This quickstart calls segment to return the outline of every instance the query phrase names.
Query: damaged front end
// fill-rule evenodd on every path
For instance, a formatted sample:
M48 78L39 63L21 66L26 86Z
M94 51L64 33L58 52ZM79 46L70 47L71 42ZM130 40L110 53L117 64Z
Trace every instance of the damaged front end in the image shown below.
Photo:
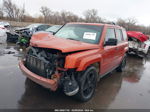
M57 88L62 86L64 90L65 94L70 96L74 95L78 92L79 88L78 84L75 78L75 74L78 72L75 72L75 69L65 69L64 67L65 63L65 59L68 54L66 52L65 54L58 50L53 49L41 48L34 47L30 47L27 52L26 57L24 61L24 65L29 71L33 73L37 76L42 78L46 80L54 81L55 83L55 87L48 87L44 84L38 83L40 82L40 79L38 79L39 81L36 81L30 77L29 78L34 81L41 85L46 86L44 87L49 88L54 91L57 89ZM43 81L42 83L44 83ZM50 86L52 86L51 84Z
M133 53L139 56L143 56L142 57L146 55L147 53L145 51L146 44L143 42L141 42L137 39L129 37L129 53Z
M143 57L148 54L149 45L147 43L146 45L147 38L148 40L147 36L140 32L130 31L127 32L128 37L129 47L129 52L127 53L131 54L132 53L137 55L141 57Z

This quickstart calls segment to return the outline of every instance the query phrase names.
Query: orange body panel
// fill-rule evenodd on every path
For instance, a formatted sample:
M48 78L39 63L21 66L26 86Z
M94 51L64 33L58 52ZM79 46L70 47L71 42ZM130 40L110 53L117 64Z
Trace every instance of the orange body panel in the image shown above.
M78 41L64 39L62 38L58 38L57 36L57 38L51 35L50 35L46 37L39 36L41 37L34 37L34 35L30 41L30 45L32 46L44 48L56 49L62 51L64 53L76 51L77 51L81 50L79 51L85 50L99 48L99 45L91 44Z

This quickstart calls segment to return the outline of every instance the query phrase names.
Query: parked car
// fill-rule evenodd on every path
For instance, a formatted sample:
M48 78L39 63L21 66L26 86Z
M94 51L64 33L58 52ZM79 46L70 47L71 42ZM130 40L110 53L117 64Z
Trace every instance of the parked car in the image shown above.
M6 32L8 31L7 28L6 29L4 25L0 25L0 43L5 43L7 38Z
M6 32L7 36L7 42L15 43L18 42L19 35L15 33Z
M18 42L18 39L20 35L18 34L13 30L15 28L11 28L7 33L6 31L7 37L7 42L15 43Z
M88 23L68 23L61 28L56 34L47 36L41 34L37 37L32 36L32 38L30 41L30 46L27 51L26 58L19 62L20 68L27 77L38 84L39 84L54 91L56 91L58 87L62 87L65 94L69 96L73 96L80 100L84 102L89 100L93 97L95 90L97 82L103 77L110 72L115 69L121 73L125 68L126 62L126 54L128 50L128 44L126 30L120 26L108 24Z
M38 31L43 31L52 26L44 24L32 24L28 26L23 28L19 28L15 30L16 33L21 34L25 32L30 36L32 36L32 34Z
M129 44L129 49L128 53L131 54L135 54L141 57L143 57L147 55L150 48L150 41L148 36L143 34L142 32L131 31L127 31L128 38Z
M1 25L2 23L7 30L6 33L7 37L6 41L7 39L7 42L11 42L16 43L18 39L19 35L14 32L14 29L17 28L12 26L7 22L0 22Z
M6 27L4 28L9 28L10 26L11 25L7 22L2 21L1 20L0 25Z
M43 31L52 26L49 25L41 24L32 24L24 28L16 29L15 31L18 35L19 33L19 38L17 44L27 46L29 45L29 42L31 38L34 33L39 31Z

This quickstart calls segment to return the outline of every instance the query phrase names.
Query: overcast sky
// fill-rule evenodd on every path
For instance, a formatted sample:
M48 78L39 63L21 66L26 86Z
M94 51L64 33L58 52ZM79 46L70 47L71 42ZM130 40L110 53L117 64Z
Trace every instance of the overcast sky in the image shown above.
M38 15L40 13L39 10L41 6L46 6L50 8L50 9L54 11L58 11L65 10L70 11L80 16L84 13L82 12L88 9L97 9L99 13L99 17L100 16L103 18L105 18L111 21L115 21L117 18L121 18L125 19L130 17L131 18L136 18L139 24L143 24L147 26L150 25L150 0L11 0L13 1L20 6L23 6L23 2L25 5L26 11L30 14L34 16Z

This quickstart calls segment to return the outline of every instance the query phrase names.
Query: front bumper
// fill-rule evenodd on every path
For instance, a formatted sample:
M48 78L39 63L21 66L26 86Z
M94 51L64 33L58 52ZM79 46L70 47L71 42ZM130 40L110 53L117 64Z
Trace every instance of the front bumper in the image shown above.
M7 41L10 42L16 43L18 41L19 35L10 33L10 32L5 33L7 34Z
M60 77L58 77L54 79L47 79L37 75L28 70L24 65L24 62L22 61L20 61L19 64L20 69L22 70L23 74L33 81L40 85L44 86L43 87L51 89L52 91L56 91L58 87L58 82Z
M140 48L141 49L129 48L129 52L134 52L136 54L141 53L139 54L144 54L145 56L146 52L145 50Z

